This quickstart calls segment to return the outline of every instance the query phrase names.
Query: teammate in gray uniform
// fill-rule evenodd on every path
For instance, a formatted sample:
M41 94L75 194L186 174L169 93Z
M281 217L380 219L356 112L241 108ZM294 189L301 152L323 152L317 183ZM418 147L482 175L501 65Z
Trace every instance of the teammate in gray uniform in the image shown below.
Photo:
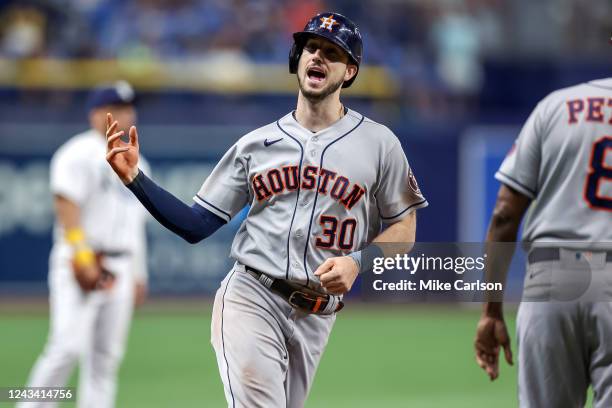
M612 407L612 304L609 290L612 279L612 114L612 78L590 82L554 92L539 103L524 126L513 148L495 176L502 183L487 236L487 242L514 241L522 218L529 206L522 239L530 245L523 299L518 311L517 328L519 359L519 401L521 407L569 407L584 406L589 383L594 391L594 407ZM478 327L475 345L477 362L493 380L499 375L498 358L500 347L504 348L506 360L512 364L512 354L500 302L485 303ZM499 265L497 272L505 276L511 257L495 255L496 259L489 258L489 264Z
M399 141L389 129L342 105L340 98L341 88L350 86L358 73L362 52L361 36L356 26L345 17L335 13L322 13L312 18L303 31L294 34L295 43L289 57L290 72L297 74L299 91L296 110L279 119L240 138L222 158L194 198L195 203L189 207L158 187L137 168L138 146L136 128L130 129L130 143L122 143L110 116L108 132L108 160L122 180L161 223L191 242L199 241L227 222L248 204L250 209L233 242L230 256L237 261L217 292L214 303L211 335L228 404L232 407L303 407L338 310L343 306L341 295L349 291L360 269L367 269L367 261L360 251L371 242L414 242L416 225L414 210L428 205L419 190ZM381 233L383 223L390 226Z

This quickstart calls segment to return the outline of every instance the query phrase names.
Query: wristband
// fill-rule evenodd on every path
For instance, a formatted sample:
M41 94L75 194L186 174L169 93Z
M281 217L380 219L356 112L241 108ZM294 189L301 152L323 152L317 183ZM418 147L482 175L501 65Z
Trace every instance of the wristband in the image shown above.
M361 272L361 267L362 263L361 259L362 257L362 253L361 251L358 251L350 253L347 256L351 257L354 260L358 267L359 273Z
M65 240L74 248L73 261L77 267L87 267L93 265L95 262L95 255L92 249L87 244L85 240L85 233L80 227L66 229L65 236Z
M73 257L74 264L78 267L89 267L95 263L95 254L88 246L83 246L75 250Z
M377 244L371 244L367 246L367 247L360 251L353 252L347 255L355 260L359 268L359 273L370 271L373 269L374 258L384 257L384 254L382 250Z
M81 228L77 227L67 229L65 233L65 238L68 243L72 245L77 245L85 241L85 236L84 232Z

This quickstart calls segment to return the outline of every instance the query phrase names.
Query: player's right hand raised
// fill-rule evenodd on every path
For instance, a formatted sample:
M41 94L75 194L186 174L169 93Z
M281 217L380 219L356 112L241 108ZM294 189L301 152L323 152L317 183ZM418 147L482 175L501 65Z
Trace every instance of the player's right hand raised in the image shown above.
M107 112L106 140L107 138L107 152L106 159L116 173L124 184L129 184L138 174L139 149L137 129L133 125L129 130L129 143L124 142L121 138L124 134L124 131L117 131L118 122L113 120L113 115Z

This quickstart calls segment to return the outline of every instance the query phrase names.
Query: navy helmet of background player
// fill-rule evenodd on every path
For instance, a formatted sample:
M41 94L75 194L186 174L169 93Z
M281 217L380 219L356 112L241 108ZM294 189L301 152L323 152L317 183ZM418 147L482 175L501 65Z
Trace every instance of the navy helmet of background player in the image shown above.
M350 86L358 72L362 52L361 37L355 25L343 16L333 13L323 13L310 20L303 31L294 34L295 44L289 56L290 71L297 75L299 90L296 109L276 121L244 135L225 153L194 197L194 204L190 207L159 187L138 168L138 134L134 126L129 131L130 143L123 143L109 114L107 160L127 186L160 223L190 242L197 242L207 237L249 204L249 210L232 243L231 256L236 262L216 293L210 334L228 403L232 406L303 407L336 315L343 305L341 295L350 290L360 270L368 270L370 256L361 257L372 242L414 242L416 227L415 210L428 205L419 190L399 140L389 129L344 106L339 99L342 87ZM382 232L383 223L389 227Z

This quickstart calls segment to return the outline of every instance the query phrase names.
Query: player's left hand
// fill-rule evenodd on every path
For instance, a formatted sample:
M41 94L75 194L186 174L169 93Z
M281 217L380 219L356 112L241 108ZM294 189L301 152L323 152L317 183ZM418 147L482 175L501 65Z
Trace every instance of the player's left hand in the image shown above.
M329 293L337 295L342 295L350 290L358 274L359 270L357 264L353 258L346 256L329 258L318 267L314 274L320 279L322 285Z
M495 380L499 375L499 356L500 348L503 347L506 361L509 365L513 365L513 360L510 342L510 338L503 317L495 317L484 315L480 318L477 328L476 338L474 343L477 363L488 375L491 381Z

